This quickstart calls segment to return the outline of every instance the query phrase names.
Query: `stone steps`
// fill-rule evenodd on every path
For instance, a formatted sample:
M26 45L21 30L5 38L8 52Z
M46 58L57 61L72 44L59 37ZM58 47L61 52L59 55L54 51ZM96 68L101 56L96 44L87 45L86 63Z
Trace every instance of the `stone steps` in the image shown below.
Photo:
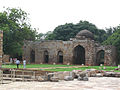
M22 78L24 77L25 78L31 78L31 75L15 75L15 77ZM3 77L14 77L13 75L11 76L11 74L3 74Z
M35 81L35 79L29 79L17 78L13 78L7 77L3 77L3 81Z

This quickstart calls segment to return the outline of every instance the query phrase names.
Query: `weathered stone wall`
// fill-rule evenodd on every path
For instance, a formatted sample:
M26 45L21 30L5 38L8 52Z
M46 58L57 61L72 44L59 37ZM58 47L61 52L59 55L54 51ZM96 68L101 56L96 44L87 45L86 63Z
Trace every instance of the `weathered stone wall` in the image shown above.
M92 41L88 39L84 40L80 40L68 41L63 41L57 40L59 41L55 40L57 41L49 41L33 42L26 42L24 46L24 53L23 57L27 59L25 60L29 60L27 61L30 62L29 59L30 61L30 52L33 50L35 50L35 63L44 63L44 51L46 51L47 50L49 54L49 62L50 64L57 63L58 63L57 57L58 51L62 51L63 53L63 64L73 64L73 51L76 46L80 45L85 48L85 56L86 62L85 60L86 65L93 65L94 51L95 51L94 48L94 43L93 39Z
M10 56L9 55L5 55L4 53L2 60L3 63L7 63L11 61L9 61Z
M116 55L116 47L111 45L101 46L103 45L100 45L96 46L95 56L95 60L98 58L96 57L98 52L102 50L105 52L104 57L104 65L108 65L108 66L112 65L116 65L117 64L116 57L117 53Z
M110 66L112 65L113 66L117 64L116 61L117 63L116 58L116 48L114 46L108 45L106 46L105 47L105 59L104 64Z
M48 63L51 64L55 63L59 63L58 60L58 52L61 51L63 52L63 64L73 64L74 58L73 60L74 52L75 47L79 45L83 47L85 51L85 65L91 66L92 65L99 65L95 63L97 63L97 53L102 50L105 52L104 57L104 64L107 65L116 65L116 58L115 60L116 54L116 50L114 46L103 46L98 43L96 43L93 39L89 38L87 38L84 36L76 36L76 38L71 38L70 41L55 40L41 41L31 42L33 41L25 41L24 47L23 48L24 52L23 56L27 61L27 63L31 63L30 58L31 60L31 51L35 51L35 63L39 64L41 63L45 63L44 58L44 52L47 51L49 56L49 60Z

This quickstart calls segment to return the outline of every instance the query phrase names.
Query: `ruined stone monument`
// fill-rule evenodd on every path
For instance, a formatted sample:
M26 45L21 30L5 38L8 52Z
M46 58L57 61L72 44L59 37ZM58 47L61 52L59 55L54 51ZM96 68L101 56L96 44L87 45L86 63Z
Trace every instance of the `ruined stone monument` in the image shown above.
M2 60L3 48L3 31L0 30L0 69L2 66Z
M109 45L105 46L101 45L94 40L94 34L87 30L82 30L74 37L76 38L72 38L68 41L57 40L53 40L35 41L36 42L30 41L25 41L23 49L24 53L23 56L27 61L29 63L36 63L38 64L43 63L54 64L52 63L61 64L73 64L86 65L90 66L91 65L98 65L102 64L107 65L116 65L116 48L113 46Z

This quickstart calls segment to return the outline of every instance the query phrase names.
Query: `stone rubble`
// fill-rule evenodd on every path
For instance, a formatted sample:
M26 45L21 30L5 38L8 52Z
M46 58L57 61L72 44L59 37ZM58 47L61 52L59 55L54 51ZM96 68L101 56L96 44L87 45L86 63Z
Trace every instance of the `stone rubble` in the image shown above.
M8 84L0 84L0 90L120 90L120 78L110 77L89 77L89 81L79 81L76 79L75 79L72 81L67 81L61 80L58 82L35 82L37 81L31 82L12 82Z
M65 76L64 79L66 81L71 81L75 79L71 76Z

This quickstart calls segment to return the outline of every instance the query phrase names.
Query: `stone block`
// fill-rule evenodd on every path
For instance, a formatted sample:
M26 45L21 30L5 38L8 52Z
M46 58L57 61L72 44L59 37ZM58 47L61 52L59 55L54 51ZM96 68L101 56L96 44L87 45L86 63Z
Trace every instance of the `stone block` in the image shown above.
M108 77L115 77L116 73L114 72L105 72L104 71L103 76Z
M83 81L88 81L88 77L83 77Z
M98 73L97 72L96 77L103 77L103 73Z
M39 76L35 78L37 78L37 81L44 82L42 81L46 81L43 77Z
M88 71L83 71L79 73L79 76L82 77L82 78L87 76L88 75Z
M50 80L52 82L58 82L59 80L59 78L57 77L51 77Z
M70 72L66 71L62 72L56 72L54 75L54 76L59 78L60 80L64 80L65 75L66 76L70 76Z
M71 76L65 76L64 79L66 81L71 81L75 79Z
M88 81L88 77L81 77L79 76L77 80L80 81Z
M54 76L54 73L48 73L47 76L49 82L51 78L52 77Z

